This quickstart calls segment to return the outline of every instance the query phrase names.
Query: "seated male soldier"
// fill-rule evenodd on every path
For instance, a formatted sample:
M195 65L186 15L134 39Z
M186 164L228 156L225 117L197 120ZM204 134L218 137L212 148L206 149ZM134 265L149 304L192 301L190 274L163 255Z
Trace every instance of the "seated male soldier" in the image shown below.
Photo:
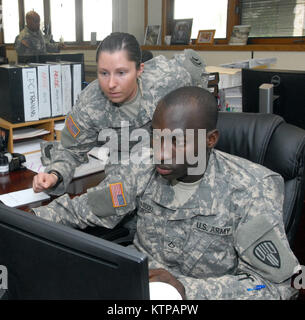
M16 50L18 57L26 56L39 55L45 54L49 52L54 53L60 52L60 49L64 47L64 44L60 43L58 44L47 41L40 30L40 17L38 13L33 10L26 13L26 26L15 39L15 43L14 46Z
M290 280L299 265L289 246L285 233L282 219L283 191L284 186L282 177L266 168L243 159L214 149L218 139L219 133L216 128L217 118L217 107L215 99L207 90L197 87L183 87L173 91L160 100L152 119L153 136L154 166L133 163L115 168L98 186L88 190L86 194L70 199L68 195L63 195L46 206L33 209L37 216L75 227L83 228L89 225L97 225L113 228L128 214L137 209L137 228L133 245L137 249L147 254L149 258L150 281L167 282L176 288L184 299L291 299L297 295L297 290L291 287ZM166 137L178 129L184 137L171 135L169 141ZM192 132L194 140L189 139Z

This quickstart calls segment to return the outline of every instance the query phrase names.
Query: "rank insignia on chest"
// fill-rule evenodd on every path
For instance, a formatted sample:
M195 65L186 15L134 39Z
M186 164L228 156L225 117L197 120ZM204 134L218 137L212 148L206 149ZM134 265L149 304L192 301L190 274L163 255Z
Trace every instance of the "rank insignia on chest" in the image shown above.
M70 133L74 138L80 133L80 129L78 127L75 123L71 116L69 116L66 120L66 125Z
M126 202L124 194L123 189L122 183L116 183L114 184L110 184L110 187L109 185L112 201L114 209L115 208L125 206L127 205Z

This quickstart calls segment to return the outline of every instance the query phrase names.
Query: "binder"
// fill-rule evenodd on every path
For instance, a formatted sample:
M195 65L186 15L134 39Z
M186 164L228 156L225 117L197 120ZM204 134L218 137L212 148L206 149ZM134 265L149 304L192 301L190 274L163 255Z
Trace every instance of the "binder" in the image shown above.
M75 104L82 89L82 65L77 63L74 63L73 66L73 105Z
M82 64L80 63L69 61L62 61L59 63L63 64L67 64L71 66L72 78L72 106L75 104L82 89Z
M39 119L37 83L36 68L30 67L26 65L23 66L19 65L0 65L0 98L1 104L0 113L0 117L12 123L15 123L40 120Z
M39 114L39 119L52 117L51 116L51 111L50 90L50 86L49 65L47 64L31 63L28 65L35 67L36 67L37 73L38 96Z
M28 67L22 67L23 89L24 114L24 116L25 122L30 121L35 121L39 120L38 98L37 81L37 77L36 68Z
M61 69L62 83L62 87L63 107L63 115L65 115L72 110L72 81L71 70L71 66L68 64L61 63Z
M51 103L51 113L52 117L59 116L63 114L62 97L62 87L61 72L61 68L60 64L51 64L50 62L49 66L50 78L50 83Z
M49 64L55 64L60 65L61 71L61 76L62 106L62 114L65 115L70 111L72 110L72 94L73 96L72 87L72 63L70 62L66 62L62 61L54 62L50 61L52 62L46 62Z

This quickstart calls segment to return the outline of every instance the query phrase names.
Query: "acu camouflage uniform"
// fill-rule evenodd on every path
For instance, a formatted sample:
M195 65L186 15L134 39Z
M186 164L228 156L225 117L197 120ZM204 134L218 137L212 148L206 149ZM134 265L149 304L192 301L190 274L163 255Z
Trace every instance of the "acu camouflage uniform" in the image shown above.
M54 53L60 51L57 44L51 43L45 39L41 31L41 30L36 31L32 31L26 26L20 33L16 38L14 46L17 52L18 56L23 56L40 55L48 53L46 52ZM22 40L26 40L30 47L26 47L22 42Z
M181 206L174 201L174 191L172 185L158 174L152 166L130 164L130 167L121 166L112 171L99 186L89 189L87 193L71 200L67 194L53 201L47 206L33 209L37 215L43 218L74 227L83 228L87 226L98 225L112 228L127 215L137 209L137 230L133 245L139 250L147 254L149 258L150 268L165 268L180 280L185 287L187 299L288 299L296 296L297 291L290 286L290 278L299 265L289 246L285 233L282 218L283 196L283 180L281 176L263 167L245 160L213 149L205 173L195 193ZM122 184L123 201L119 206L113 199L111 193L118 184ZM265 285L261 290L250 290L258 285Z
M205 75L205 65L200 59L194 50L185 50L184 53L175 55L171 60L167 60L164 56L158 56L146 62L145 67L139 82L139 88L137 97L132 101L118 106L110 101L101 90L99 86L98 80L93 81L82 91L77 102L70 113L66 116L66 123L61 135L61 141L56 152L51 155L52 163L46 168L46 172L53 170L58 171L63 177L63 182L56 187L47 192L51 194L59 195L64 193L72 178L76 166L88 161L87 154L92 148L98 146L98 138L101 131L107 129L115 129L120 137L120 129L122 121L125 121L125 125L129 125L129 132L137 128L146 128L150 127L150 123L158 101L169 92L180 87L193 85L207 87L207 78ZM128 108L134 111L133 115L125 112L126 104L129 104ZM130 144L130 150L134 145ZM128 140L130 137L124 137Z

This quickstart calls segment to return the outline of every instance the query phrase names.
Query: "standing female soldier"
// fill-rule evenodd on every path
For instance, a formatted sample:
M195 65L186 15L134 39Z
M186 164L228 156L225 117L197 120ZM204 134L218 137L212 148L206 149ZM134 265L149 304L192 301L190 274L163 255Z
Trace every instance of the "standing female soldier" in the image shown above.
M100 43L96 55L98 79L89 84L82 92L72 111L67 115L65 125L61 135L61 143L52 156L52 162L46 169L44 173L40 173L34 177L33 188L35 192L46 191L57 196L64 193L73 176L75 168L82 163L87 162L87 152L97 145L99 133L104 129L112 128L118 130L121 126L121 122L128 123L130 133L132 129L148 127L159 99L175 88L197 84L199 82L205 66L194 51L190 50L180 55L175 59L167 60L164 56L159 56L145 63L145 73L144 65L141 61L141 50L139 44L133 35L126 33L112 33Z

